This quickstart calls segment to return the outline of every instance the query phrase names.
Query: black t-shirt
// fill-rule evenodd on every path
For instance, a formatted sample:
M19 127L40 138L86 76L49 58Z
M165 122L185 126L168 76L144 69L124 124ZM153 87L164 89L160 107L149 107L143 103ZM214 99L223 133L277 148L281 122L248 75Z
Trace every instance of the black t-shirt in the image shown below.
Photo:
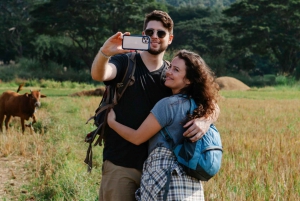
M117 105L113 108L116 114L116 120L122 124L132 128L137 129L149 114L154 105L161 99L171 95L171 90L164 86L161 76L165 67L165 64L158 70L149 73L149 71L143 62L139 54L136 54L136 69L134 75L135 79L135 83L127 88ZM125 167L134 168L142 170L143 164L148 155L147 148L148 150L148 143L146 142L138 146L126 141L107 125L105 132L105 143L103 156L103 160L108 160L116 165ZM114 64L117 68L117 74L115 79L111 81L105 82L106 85L118 82L123 78L128 62L128 57L124 54L120 55L117 55L111 58L110 62Z

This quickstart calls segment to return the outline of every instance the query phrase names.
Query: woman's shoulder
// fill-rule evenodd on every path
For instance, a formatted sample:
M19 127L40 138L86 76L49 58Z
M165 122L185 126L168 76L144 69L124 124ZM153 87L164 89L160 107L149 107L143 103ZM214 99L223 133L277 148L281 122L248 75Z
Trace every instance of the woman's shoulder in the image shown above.
M187 101L188 99L181 95L175 94L177 95L171 95L173 96L166 97L160 100L158 103L160 102L162 105L162 103L171 105L176 104L182 104L182 103Z

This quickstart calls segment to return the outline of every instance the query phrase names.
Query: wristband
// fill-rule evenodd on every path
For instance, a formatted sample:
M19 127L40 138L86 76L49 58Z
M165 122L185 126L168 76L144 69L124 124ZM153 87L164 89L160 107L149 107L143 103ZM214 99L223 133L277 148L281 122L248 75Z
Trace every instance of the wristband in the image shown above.
M102 56L108 59L110 59L111 56L105 55L102 51L102 46L99 51Z

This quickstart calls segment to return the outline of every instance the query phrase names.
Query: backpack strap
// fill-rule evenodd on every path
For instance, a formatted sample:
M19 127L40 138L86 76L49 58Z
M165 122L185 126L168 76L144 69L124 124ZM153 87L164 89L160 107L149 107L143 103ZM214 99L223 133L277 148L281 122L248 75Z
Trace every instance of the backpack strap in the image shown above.
M119 83L117 83L116 96L114 97L118 100L116 101L120 100L120 99L128 86L131 86L135 81L134 75L136 67L136 52L134 52L126 55L129 57L128 62L127 68L123 78L121 82Z
M164 68L161 74L160 81L162 86L163 84L164 86L165 78L166 71L170 65L170 62L166 60L164 60Z
M128 58L128 64L124 75L121 82L117 83L115 87L108 86L109 90L107 95L108 97L106 101L107 101L107 105L100 109L95 116L96 116L102 111L108 108L113 108L118 102L121 98L128 86L132 85L135 82L134 75L136 67L136 52L134 52L130 54L127 54ZM99 126L103 125L102 126L100 130L99 136L95 144L94 143L95 147L97 144L102 145L102 139L104 139L104 133L105 127L107 123L107 116L108 112L107 110L103 123ZM111 102L109 105L109 100L111 100Z
M177 146L175 143L168 130L167 127L163 127L160 131L160 133L166 140L171 146L172 150ZM167 182L165 184L164 188L163 201L166 201L169 191L169 187L171 179L171 167L169 167L167 174ZM193 99L191 98L189 98L190 103L190 107L189 112L191 115L193 112L193 108L195 108L195 103ZM183 95L184 98L188 97L185 95Z
M169 67L170 65L170 61L166 60L164 60L167 66Z
M179 145L177 143L176 145L167 128L168 127L163 127L160 131L160 133L171 146L172 150L175 146ZM189 114L192 115L194 110L197 106L193 98L189 97L188 96L184 94L180 94L181 97L188 98L190 103L190 105Z
M171 169L171 165L168 169L167 174L167 180L163 188L164 189L163 200L163 201L167 201L167 197L169 192L169 187L171 179L171 173L172 175Z
M164 127L160 130L160 134L164 137L166 141L170 143L170 141L172 145L174 142L173 143L173 139L169 133L168 129L165 127ZM173 146L174 145L170 146L173 147Z
M105 94L102 99L95 115L88 119L87 123L96 116L103 111L109 108L113 108L118 102L124 93L128 86L130 86L135 82L134 75L136 67L136 52L134 52L130 54L127 54L128 58L128 63L125 74L124 75L121 82L116 84L116 86L107 86L106 89ZM102 141L104 138L104 133L105 127L107 123L107 117L109 110L107 110L105 114L104 120L102 124L99 125L95 130L91 132L92 138L93 139L89 142L89 146L87 152L86 157L84 161L88 166L88 172L91 172L92 166L92 154L93 156L92 148L92 144L97 134L99 134L98 138L94 144L94 146L98 145L98 143L100 147L102 145ZM103 106L100 108L101 104L106 106ZM102 102L105 101L105 104ZM105 95L105 99L104 101L104 97ZM109 103L110 101L111 99L111 103Z

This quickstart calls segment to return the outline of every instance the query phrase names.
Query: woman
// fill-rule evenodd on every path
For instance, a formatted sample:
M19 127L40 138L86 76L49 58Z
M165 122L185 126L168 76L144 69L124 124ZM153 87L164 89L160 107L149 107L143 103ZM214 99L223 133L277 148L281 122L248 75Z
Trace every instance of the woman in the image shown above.
M148 153L150 153L144 164L140 188L136 193L137 200L164 200L164 196L169 200L204 200L204 194L201 182L194 178L187 175L179 164L178 164L169 144L159 132L163 127L167 128L173 139L175 144L182 140L184 131L182 125L189 120L201 117L207 117L212 114L216 105L218 93L218 85L214 82L214 78L211 71L200 56L192 52L185 50L181 50L175 56L171 63L170 67L166 72L165 85L172 90L173 95L161 100L156 104L142 124L137 130L132 129L117 122L115 114L112 109L108 115L108 124L113 129L121 136L128 141L134 144L138 145L149 140L149 146ZM193 115L187 115L190 108L190 102L188 98L193 98L199 107L194 110ZM171 179L170 184L167 184L167 177L168 171L171 171ZM169 185L169 192L165 192L166 185Z

